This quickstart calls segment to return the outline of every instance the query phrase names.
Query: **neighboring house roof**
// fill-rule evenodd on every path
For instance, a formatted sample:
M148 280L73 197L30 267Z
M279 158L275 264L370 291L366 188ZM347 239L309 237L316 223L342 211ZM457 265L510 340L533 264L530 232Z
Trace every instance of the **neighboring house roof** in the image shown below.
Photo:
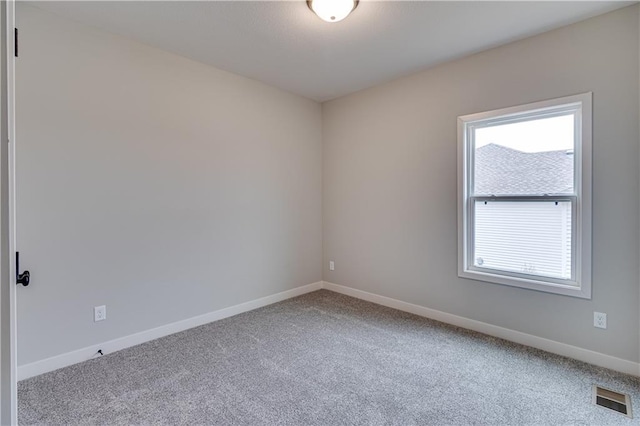
M523 195L564 194L573 192L573 170L574 156L572 151L563 150L532 153L523 152L503 146L494 144L488 144L475 150L475 171L474 182L476 195Z

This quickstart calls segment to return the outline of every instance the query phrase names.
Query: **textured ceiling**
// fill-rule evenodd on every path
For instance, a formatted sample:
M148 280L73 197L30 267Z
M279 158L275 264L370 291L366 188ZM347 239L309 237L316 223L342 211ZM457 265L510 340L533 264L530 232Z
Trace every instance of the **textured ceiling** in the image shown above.
M304 0L294 1L170 1L137 1L115 2L80 1L62 2L52 1L29 3L42 9L241 75L255 79L318 101L328 100L433 66L437 64L575 22L631 4L631 2L566 1L520 2L444 2L372 1L362 0L351 16L338 23L325 23L309 11Z

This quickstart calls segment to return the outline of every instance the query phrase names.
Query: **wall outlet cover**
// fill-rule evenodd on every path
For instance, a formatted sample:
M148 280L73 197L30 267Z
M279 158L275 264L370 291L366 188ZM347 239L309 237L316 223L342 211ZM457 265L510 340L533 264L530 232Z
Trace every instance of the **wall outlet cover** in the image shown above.
M607 317L606 313L596 312L594 312L594 327L599 328L606 329L607 327Z
M94 322L102 321L106 319L106 307L107 306L103 305L102 306L98 306L94 307Z

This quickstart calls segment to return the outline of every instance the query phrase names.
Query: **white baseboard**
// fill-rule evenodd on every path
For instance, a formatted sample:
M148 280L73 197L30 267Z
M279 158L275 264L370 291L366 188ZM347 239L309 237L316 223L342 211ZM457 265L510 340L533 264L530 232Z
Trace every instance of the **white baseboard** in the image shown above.
M18 367L18 380L22 380L94 358L99 348L106 354L117 351L172 334L252 310L318 290L322 288L356 298L435 320L543 350L628 374L640 376L640 363L630 361L563 343L455 315L356 289L328 282L317 282L272 295L152 329L66 353Z
M318 290L324 285L321 281L289 290L201 315L116 339L87 347L24 365L18 367L18 380L22 380L94 358L99 348L106 354L111 353L172 334L262 307Z
M356 298L442 322L478 332L549 352L635 376L640 376L640 363L627 360L589 350L544 338L513 330L470 319L383 296L324 281L323 288L332 291Z

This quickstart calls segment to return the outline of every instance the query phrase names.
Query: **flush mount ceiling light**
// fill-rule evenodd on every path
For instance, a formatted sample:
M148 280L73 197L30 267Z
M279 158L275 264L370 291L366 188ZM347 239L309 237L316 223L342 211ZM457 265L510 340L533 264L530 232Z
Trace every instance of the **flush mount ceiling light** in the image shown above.
M327 22L337 22L342 20L345 18L357 7L359 0L307 0L307 5L318 17Z

